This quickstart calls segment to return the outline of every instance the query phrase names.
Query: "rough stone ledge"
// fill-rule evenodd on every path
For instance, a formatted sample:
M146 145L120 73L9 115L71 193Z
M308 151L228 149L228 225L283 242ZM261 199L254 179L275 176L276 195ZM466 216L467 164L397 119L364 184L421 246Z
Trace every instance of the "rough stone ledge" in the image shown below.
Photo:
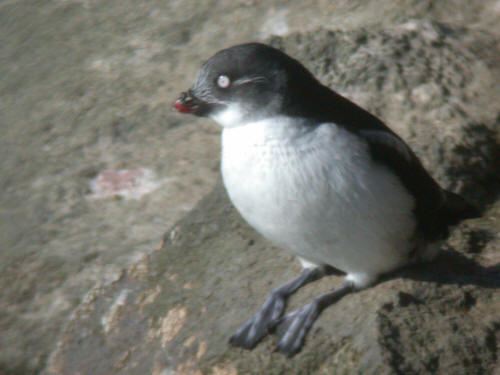
M127 270L120 279L108 286L94 289L87 299L74 313L49 361L45 374L119 374L356 374L474 374L499 373L500 307L500 241L498 230L500 224L498 142L500 109L498 103L485 103L477 93L486 91L491 99L498 75L461 41L464 33L430 22L375 33L366 31L340 32L324 30L274 39L273 42L309 64L315 73L384 118L408 140L440 182L466 194L480 204L484 211L483 217L463 224L455 230L441 256L433 264L405 269L389 276L376 286L346 297L324 312L314 327L302 352L290 360L272 352L277 342L271 335L252 352L230 348L227 342L229 335L258 308L271 288L297 274L298 266L291 256L271 246L244 223L231 207L220 183L194 210L167 233L162 247ZM339 279L332 277L303 288L291 301L289 309L303 304L338 283ZM329 75L342 68L346 75Z

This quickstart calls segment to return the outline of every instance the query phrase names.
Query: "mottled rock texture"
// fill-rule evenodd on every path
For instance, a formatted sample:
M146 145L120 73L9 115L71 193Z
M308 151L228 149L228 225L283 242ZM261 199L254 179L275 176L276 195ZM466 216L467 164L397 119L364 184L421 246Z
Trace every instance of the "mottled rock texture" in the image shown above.
M205 373L224 374L269 372L298 373L338 373L350 366L368 374L376 365L386 372L486 373L495 366L498 324L487 320L499 314L494 272L499 262L498 143L499 126L500 6L498 0L469 1L389 0L262 1L66 0L6 0L0 4L0 374L37 374L43 371L70 374L133 373ZM179 91L188 87L202 61L219 49L250 40L266 40L281 47L311 68L322 80L374 112L410 142L432 173L446 186L462 192L485 209L483 218L462 225L447 244L464 256L449 253L429 271L409 279L398 278L348 298L323 314L303 353L290 363L268 352L273 346L271 338L253 353L230 350L225 341L229 334L256 310L272 287L298 273L298 267L293 258L270 246L238 220L225 201L220 187L170 232L175 243L167 242L159 252L154 252L166 230L189 212L200 198L212 190L218 171L219 128L209 121L179 116L169 108ZM339 282L334 277L306 288L291 301L293 308Z
M499 220L497 198L500 174L498 132L499 104L488 100L499 90L495 82L498 75L485 58L463 41L465 35L475 39L475 47L483 35L431 22L413 21L395 27L376 30L333 31L324 29L272 38L270 42L303 61L326 83L359 102L383 118L408 140L435 176L446 186L463 193L480 205L485 212L483 218L464 223L454 232L437 261L432 264L405 269L389 276L377 286L346 297L324 312L314 327L302 352L291 360L272 352L277 340L272 336L251 352L230 348L227 343L228 336L259 307L269 291L299 272L293 257L270 245L245 224L231 207L221 184L166 235L164 246L132 266L116 281L106 287L94 289L83 304L75 311L49 363L47 374L83 373L176 374L482 374L500 370L498 363L500 331L500 240L496 230ZM305 287L293 298L289 308L297 307L339 283L339 278L332 277Z

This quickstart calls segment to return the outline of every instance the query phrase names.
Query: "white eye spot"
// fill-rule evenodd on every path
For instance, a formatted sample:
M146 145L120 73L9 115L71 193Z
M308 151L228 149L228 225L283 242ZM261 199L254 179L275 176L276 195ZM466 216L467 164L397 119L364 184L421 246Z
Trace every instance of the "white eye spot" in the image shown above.
M224 75L220 75L217 79L217 85L222 88L228 88L231 82L228 76Z

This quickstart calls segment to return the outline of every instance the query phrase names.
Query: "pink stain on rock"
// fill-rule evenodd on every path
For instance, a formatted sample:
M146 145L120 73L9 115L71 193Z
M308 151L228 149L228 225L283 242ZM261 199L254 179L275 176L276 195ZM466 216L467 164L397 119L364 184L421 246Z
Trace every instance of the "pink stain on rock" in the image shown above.
M119 192L123 190L128 190L133 188L137 183L138 178L144 175L144 171L141 169L137 169L129 170L126 169L122 170L105 170L100 173L97 178L97 183L101 189L110 193L110 194L114 194Z
M129 169L115 170L107 169L100 172L95 179L90 182L92 193L88 198L102 198L119 197L137 199L150 192L156 189L169 179L157 179L154 172L146 168L139 168L137 169Z

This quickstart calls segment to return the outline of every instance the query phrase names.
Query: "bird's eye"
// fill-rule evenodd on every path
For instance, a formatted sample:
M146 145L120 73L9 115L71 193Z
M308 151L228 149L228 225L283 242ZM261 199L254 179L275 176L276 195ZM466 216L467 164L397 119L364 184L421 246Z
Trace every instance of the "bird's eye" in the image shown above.
M226 88L229 87L231 82L228 76L224 75L220 75L217 79L217 85L222 88Z

